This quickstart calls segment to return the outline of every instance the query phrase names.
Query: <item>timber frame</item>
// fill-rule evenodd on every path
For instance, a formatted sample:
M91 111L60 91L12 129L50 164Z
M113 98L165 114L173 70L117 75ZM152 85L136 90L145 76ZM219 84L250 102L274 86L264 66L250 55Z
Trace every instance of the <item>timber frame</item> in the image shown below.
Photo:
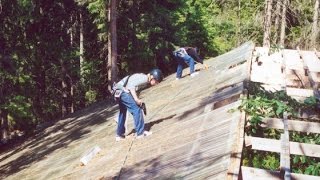
M270 128L281 129L285 132L281 136L281 140L270 139L248 136L245 135L244 128L248 116L244 113L238 126L239 130L234 144L233 153L237 156L231 157L231 162L229 168L227 179L257 179L261 178L266 179L319 179L319 176L312 176L301 174L291 173L290 166L290 154L301 155L320 158L320 145L292 142L289 140L289 131L293 131L311 133L320 133L320 122L312 122L298 120L288 119L287 113L284 113L283 119L271 118L263 118L263 128ZM283 49L279 49L272 53L269 48L255 47L252 57L248 62L248 66L249 76L248 80L261 83L266 90L273 91L283 90L291 97L299 101L303 101L308 97L313 96L320 100L319 86L320 80L320 64L319 53L317 50L309 51L303 51L298 48L295 50ZM243 151L243 146L250 147L255 150L274 152L280 153L280 171L273 171L241 166L241 155L238 154ZM308 114L305 116L301 115L300 119L307 119L311 116L319 121L319 114Z

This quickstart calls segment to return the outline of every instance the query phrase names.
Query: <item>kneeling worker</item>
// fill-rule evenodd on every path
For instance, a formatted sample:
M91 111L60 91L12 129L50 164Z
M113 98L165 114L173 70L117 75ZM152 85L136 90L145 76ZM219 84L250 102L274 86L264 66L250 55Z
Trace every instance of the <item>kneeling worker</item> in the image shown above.
M142 90L138 88L140 88L149 85L153 86L161 82L163 78L161 70L157 69L152 69L148 74L138 73L130 75L125 77L115 85L116 89L122 90L122 93L120 93L118 100L120 110L118 118L118 123L116 133L116 141L119 141L125 138L125 125L127 109L133 116L136 134L136 138L140 138L151 135L153 133L148 131L144 130L144 125L145 125L141 107L143 105L143 101L137 97L137 91Z
M176 49L178 50L173 51L173 54L176 58L178 64L176 74L176 79L178 80L182 77L183 67L184 63L187 63L189 65L190 69L190 76L193 77L198 74L200 73L196 72L195 71L195 61L192 56L189 55L185 48L181 47L183 48Z

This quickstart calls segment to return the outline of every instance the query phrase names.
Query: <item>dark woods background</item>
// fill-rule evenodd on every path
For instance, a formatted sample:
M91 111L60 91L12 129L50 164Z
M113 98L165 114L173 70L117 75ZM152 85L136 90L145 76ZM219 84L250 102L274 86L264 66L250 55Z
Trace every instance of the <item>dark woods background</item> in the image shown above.
M87 106L94 102L108 98L108 58L109 0L0 0L0 102L1 138L7 138L9 131L20 130L31 134L38 124L53 121ZM238 1L228 0L120 0L117 3L117 66L119 70L117 77L120 78L129 73L140 72L147 73L151 68L158 67L167 75L175 72L176 66L175 61L172 56L172 51L179 46L194 46L199 48L201 57L213 57L226 52L249 40L254 41L258 46L262 45L265 10L265 0L244 0ZM314 1L292 1L287 3L288 10L286 14L286 39L285 47L290 48L298 45L302 48L306 48L311 36L311 25L314 15ZM271 27L271 37L279 33L276 27ZM277 46L278 42L276 38L271 42L271 46ZM276 18L273 12L273 23ZM276 8L276 1L272 4Z

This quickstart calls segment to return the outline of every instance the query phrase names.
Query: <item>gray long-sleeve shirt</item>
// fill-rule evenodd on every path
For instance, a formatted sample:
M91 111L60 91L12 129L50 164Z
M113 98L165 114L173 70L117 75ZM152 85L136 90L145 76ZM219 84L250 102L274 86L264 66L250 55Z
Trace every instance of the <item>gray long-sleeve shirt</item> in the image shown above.
M148 81L148 76L145 74L141 73L137 73L132 75L131 75L127 83L126 88L128 90L132 90L139 91L143 89L144 87L148 86L149 82ZM118 89L123 89L123 86L129 76L127 76L125 77L116 84L118 85L116 85Z

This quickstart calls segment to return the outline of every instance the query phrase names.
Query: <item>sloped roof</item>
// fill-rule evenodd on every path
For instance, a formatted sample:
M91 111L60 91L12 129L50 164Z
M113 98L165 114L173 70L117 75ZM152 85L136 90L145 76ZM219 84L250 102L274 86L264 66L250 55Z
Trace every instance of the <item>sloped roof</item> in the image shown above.
M189 69L184 70L184 78L175 81L175 74L167 77L163 82L156 86L145 90L140 95L147 104L148 113L145 118L146 128L153 132L152 136L142 139L134 139L132 131L132 118L128 118L128 135L125 141L115 142L115 135L116 123L114 119L118 108L104 102L98 103L65 119L58 122L18 148L0 155L0 178L16 179L110 179L118 177L122 179L180 178L189 179L201 179L209 177L218 179L225 178L230 162L231 150L241 113L237 111L230 113L229 109L235 109L240 103L239 97L243 90L245 81L248 76L248 70L247 61L251 56L254 47L253 43L249 42L221 56L205 61L209 68L200 70L200 75L193 77L188 76ZM102 150L85 166L80 166L80 159L83 154L95 146L99 146ZM203 66L197 65L197 70Z

